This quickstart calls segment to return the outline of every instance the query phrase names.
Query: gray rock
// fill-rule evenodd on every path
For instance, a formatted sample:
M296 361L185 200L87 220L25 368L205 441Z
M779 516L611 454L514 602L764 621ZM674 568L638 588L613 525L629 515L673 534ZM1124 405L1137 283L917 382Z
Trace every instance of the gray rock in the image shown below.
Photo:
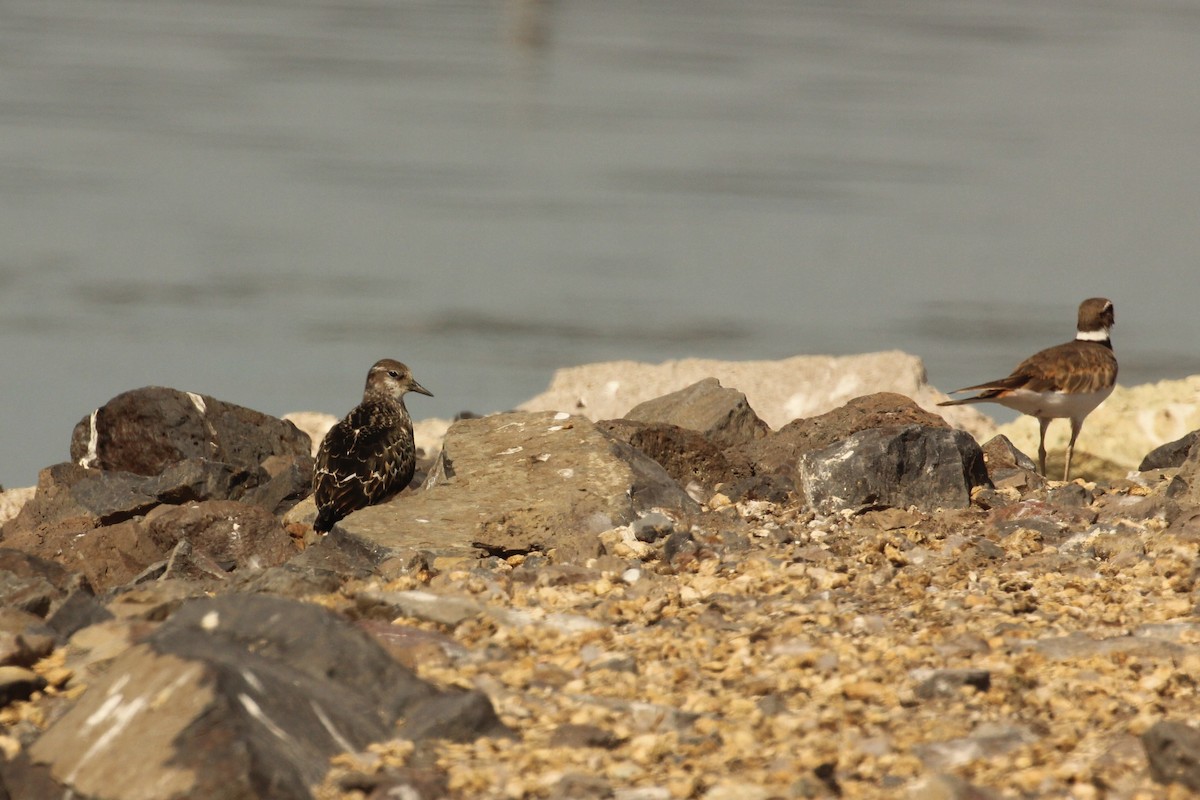
M26 700L36 691L43 689L47 685L45 679L25 667L13 666L0 666L0 708L6 706L15 701Z
M918 682L916 689L916 696L923 699L932 699L942 697L957 697L963 686L968 686L980 692L989 691L991 684L991 673L986 669L951 669L929 670L915 670L911 676Z
M96 589L112 588L136 579L151 579L163 576L163 568L145 576L141 572L162 562L162 568L172 567L171 577L219 578L232 571L276 566L295 555L295 548L279 520L262 508L227 500L198 500L182 505L158 505L158 499L131 486L157 483L161 477L147 478L126 473L97 473L70 486L37 496L21 514L6 532L6 543L31 554L50 559L81 572ZM53 522L40 522L39 501L43 496L63 514ZM183 539L189 542L184 552L171 554ZM103 522L128 515L139 515L109 524ZM60 503L62 493L70 494L72 503ZM119 514L109 513L117 505L125 509ZM186 467L185 462L173 466L169 472Z
M706 497L719 484L741 481L754 475L753 466L746 457L720 446L698 431L666 423L648 423L625 419L601 421L597 424L601 429L644 453L659 464L684 490L693 485L702 487Z
M386 654L370 637L336 615L316 606L263 596L229 596L186 603L148 639L123 653L28 750L33 763L47 766L58 783L80 795L113 798L157 797L166 800L189 797L309 799L311 786L320 782L332 754L359 749L391 735L396 721L419 717L422 735L451 734L461 739L505 732L485 696L475 693L445 693L421 680Z
M1200 506L1200 448L1193 448L1187 455L1180 466L1177 473L1168 484L1165 495L1183 506Z
M553 747L576 748L597 748L610 750L621 744L622 739L611 731L594 725L586 724L568 724L560 724L551 735L549 744Z
M1027 491L1043 488L1046 484L1046 479L1038 473L1035 463L1004 435L997 435L982 445L986 468L990 479L996 488L1011 488L1023 493Z
M484 606L472 598L466 597L434 594L429 591L364 591L355 596L360 610L383 608L392 617L408 617L454 627L483 613Z
M996 471L1018 469L1032 471L1036 471L1036 464L1024 453L1017 448L1007 436L1001 434L991 438L980 447L984 453L986 464L990 474Z
M40 617L45 617L66 597L69 591L86 583L79 576L50 560L6 546L0 549L0 606L15 608L27 611Z
M69 481L51 480L23 507L21 513L5 525L5 537L12 540L30 536L57 527L75 534L88 530L129 520L144 515L161 504L176 505L214 500L235 500L249 494L261 501L255 504L270 506L269 511L288 500L277 495L296 491L286 468L277 485L266 470L257 468L250 470L225 463L198 459L190 459L169 464L160 475L146 476L125 472L92 470L70 471ZM293 469L300 470L293 459Z
M1194 791L1200 792L1200 731L1180 722L1165 720L1156 723L1143 733L1141 739L1147 757L1152 778L1161 784L1179 783Z
M554 551L557 561L578 561L601 554L598 533L633 522L642 511L659 507L685 513L698 513L698 506L657 463L625 443L613 439L587 419L564 414L515 412L456 422L448 431L439 461L421 491L402 494L387 503L362 509L339 522L330 535L339 546L358 548L377 562L422 553L434 568L477 557L480 550L498 554ZM311 523L314 513L311 500L304 500L285 519Z
M935 774L921 777L909 785L905 794L906 800L996 800L999 796L993 791L976 786L957 776L949 774Z
M313 458L303 457L273 455L265 459L260 467L258 484L247 491L240 499L244 502L262 507L272 514L281 515L311 493L314 465Z
M44 623L40 617L17 608L0 607L0 666L28 667L47 655L54 649L57 639L56 633Z
M311 445L309 438L291 423L207 396L160 387L147 387L120 394L82 420L74 429L71 440L71 460L91 468L124 471L147 476L158 475L173 463L189 459L201 459L229 464L248 470L255 470L270 456L278 455L310 457Z
M1148 471L1181 467L1186 460L1193 446L1200 438L1200 431L1193 431L1178 439L1164 444L1156 448L1146 455L1138 466L1138 471Z
M823 450L806 453L800 459L800 473L809 504L823 513L877 506L900 507L916 506L925 510L968 507L973 487L990 485L978 443L965 432L916 425L894 428L875 428L859 432Z
M710 377L674 392L636 405L623 416L627 420L648 423L665 423L700 432L717 446L724 447L746 443L762 438L770 432L770 428L754 412L743 393L731 388L723 388L717 378Z
M608 781L601 777L572 772L568 772L561 777L551 790L549 796L550 800L607 800L615 797L614 792Z
M1049 659L1060 661L1085 659L1093 657L1111 658L1136 656L1156 660L1173 661L1181 659L1190 654L1200 652L1200 648L1149 636L1118 636L1096 639L1082 633L1074 633L1070 635L1040 639L1032 643L1032 649Z
M921 408L907 396L884 392L854 398L844 405L819 416L792 421L767 437L736 449L754 464L756 472L760 474L778 474L788 477L794 485L799 486L798 461L804 453L821 450L858 432L874 428L913 425L950 429L949 424L941 417Z
M113 618L112 613L99 603L89 585L71 591L63 601L47 619L47 626L59 636L65 639L84 628Z
M914 754L929 768L940 771L954 769L977 760L994 758L1038 741L1041 737L1027 726L1014 724L984 723L976 728L970 736L918 745L913 748Z
M227 500L211 500L179 506L160 506L147 515L143 523L149 537L161 550L168 550L185 540L194 552L200 553L215 562L226 572L241 570L255 570L282 564L296 555L296 547L278 519L260 507Z

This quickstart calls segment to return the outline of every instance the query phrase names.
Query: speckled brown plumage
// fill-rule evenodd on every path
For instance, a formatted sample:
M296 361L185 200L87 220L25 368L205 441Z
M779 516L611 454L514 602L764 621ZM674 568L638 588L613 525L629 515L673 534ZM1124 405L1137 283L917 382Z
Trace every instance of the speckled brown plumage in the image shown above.
M1073 449L1084 419L1113 391L1119 368L1109 337L1109 330L1116 323L1113 303L1105 298L1091 298L1080 304L1076 340L1043 350L1026 359L1007 377L959 389L953 392L980 391L975 397L945 401L938 405L946 406L985 402L994 402L1037 418L1040 426L1039 461L1041 472L1045 474L1045 434L1051 419L1068 418L1071 423L1071 437L1067 448L1064 480L1068 480Z
M316 460L313 488L318 513L313 528L319 532L327 532L340 520L355 510L385 501L404 489L412 478L415 468L415 447L411 420L403 401L404 394L410 391L433 396L412 377L408 366L391 359L383 359L372 366L368 374L362 402L331 428L321 443Z

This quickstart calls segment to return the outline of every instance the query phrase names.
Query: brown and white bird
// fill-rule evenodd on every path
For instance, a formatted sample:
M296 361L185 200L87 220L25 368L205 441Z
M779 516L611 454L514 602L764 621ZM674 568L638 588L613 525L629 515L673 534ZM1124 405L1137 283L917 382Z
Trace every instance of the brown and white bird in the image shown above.
M1077 334L1074 340L1039 352L1023 361L1008 377L956 390L952 393L980 390L978 396L938 403L943 406L985 402L995 402L1036 418L1040 425L1039 464L1043 476L1046 471L1045 435L1050 421L1056 418L1069 418L1071 426L1071 436L1066 451L1064 481L1068 480L1074 446L1085 417L1112 393L1117 378L1118 366L1108 331L1115 325L1114 304L1105 298L1090 298L1081 303L1078 314Z
M415 380L407 366L391 358L375 362L368 373L362 401L347 416L332 427L323 439L317 455L313 483L317 515L313 527L316 532L328 532L337 522L358 509L385 501L407 487L415 472L415 446L411 419L402 398L409 391L434 396Z

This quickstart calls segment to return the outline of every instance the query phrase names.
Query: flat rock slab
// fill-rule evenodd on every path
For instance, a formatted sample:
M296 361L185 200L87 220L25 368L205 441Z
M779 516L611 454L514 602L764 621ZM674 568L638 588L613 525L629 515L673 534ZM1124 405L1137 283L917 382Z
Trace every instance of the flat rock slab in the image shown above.
M29 750L30 760L47 768L52 778L77 796L129 800L206 797L291 800L312 797L310 787L319 782L331 756L392 736L398 723L413 731L410 737L439 736L463 740L506 732L485 696L477 692L443 692L392 659L370 636L339 616L317 606L270 597L234 595L188 602L148 639L123 653L64 715L41 736Z
M598 533L633 522L643 510L662 508L683 513L697 513L700 509L660 465L641 452L605 433L587 418L552 412L514 412L456 422L448 431L441 456L421 491L403 493L388 503L363 509L340 521L332 534L347 545L365 548L380 560L425 550L436 558L457 559L477 556L480 550L495 552L559 551L559 557L570 561L574 553L584 557L599 554ZM296 507L288 518L311 522L315 512L310 498Z

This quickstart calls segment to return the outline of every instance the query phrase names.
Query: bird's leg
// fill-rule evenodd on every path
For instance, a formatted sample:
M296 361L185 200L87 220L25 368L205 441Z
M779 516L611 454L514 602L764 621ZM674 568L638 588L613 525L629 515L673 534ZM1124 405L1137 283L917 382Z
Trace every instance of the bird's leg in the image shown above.
M1040 471L1043 476L1046 476L1046 460L1045 437L1050 422L1050 418L1039 417L1038 419L1040 430L1038 455Z
M1071 420L1071 434L1069 443L1066 452L1066 461L1063 481L1069 481L1070 468L1073 452L1073 448L1077 437L1082 427L1082 419L1077 420L1073 418Z

